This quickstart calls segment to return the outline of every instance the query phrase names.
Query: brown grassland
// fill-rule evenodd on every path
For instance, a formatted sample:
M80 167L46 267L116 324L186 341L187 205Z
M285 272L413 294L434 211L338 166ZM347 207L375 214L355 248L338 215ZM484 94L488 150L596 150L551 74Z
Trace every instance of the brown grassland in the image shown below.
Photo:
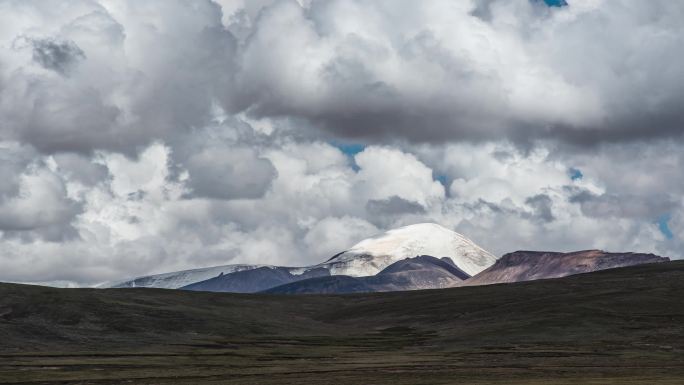
M148 289L61 289L0 283L0 384L326 384L330 385L361 384L684 384L684 262L677 261L623 268L558 279L500 285L406 292L341 295L308 295L290 296L227 294Z

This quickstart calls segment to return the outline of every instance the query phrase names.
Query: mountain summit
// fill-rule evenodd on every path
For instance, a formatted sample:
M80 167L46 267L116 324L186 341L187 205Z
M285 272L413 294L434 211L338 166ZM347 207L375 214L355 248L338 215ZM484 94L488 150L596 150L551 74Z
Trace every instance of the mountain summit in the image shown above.
M455 267L471 277L495 263L496 258L462 235L434 223L422 223L398 228L361 241L347 250L337 254L325 262L316 265L303 267L285 267L261 265L228 265L147 276L101 286L105 287L126 287L185 288L195 290L251 292L268 289L266 283L273 281L273 286L301 280L313 277L332 275L344 275L356 277L373 276L394 263L419 256L430 256L440 259L448 257ZM261 282L257 285L248 282L250 277Z
M495 263L497 258L460 234L434 223L421 223L397 228L364 240L345 251L334 256L327 261L316 266L327 268L332 275L365 276L374 275L395 262L422 255L428 255L438 258L449 257L457 267L472 276L477 274Z

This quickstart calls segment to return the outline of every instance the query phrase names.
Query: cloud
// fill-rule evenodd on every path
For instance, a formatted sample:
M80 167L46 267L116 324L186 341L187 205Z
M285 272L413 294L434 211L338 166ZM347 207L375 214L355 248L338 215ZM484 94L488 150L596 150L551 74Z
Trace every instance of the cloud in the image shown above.
M541 221L550 222L555 219L552 209L553 202L551 198L547 195L543 194L538 194L525 200L525 203L534 209L534 216L538 217Z
M237 42L230 32L222 28L220 6L207 0L193 3L160 1L155 3L92 1L82 0L49 5L43 2L5 2L1 23L6 27L0 33L1 58L0 81L3 97L0 108L4 123L0 131L0 137L5 140L16 140L32 145L44 153L72 152L89 153L103 149L134 154L156 140L169 142L197 127L201 127L212 121L214 104L232 108L232 93ZM30 48L22 49L21 39L30 41Z
M58 241L78 236L72 226L72 222L82 209L79 203L70 197L66 185L65 179L49 163L34 160L35 152L28 148L12 143L0 144L0 175L3 181L0 191L0 234L8 238L18 238L28 241L38 238L54 241Z
M657 218L676 209L679 204L674 198L667 195L660 195L656 193L647 196L633 195L629 193L623 194L606 194L596 195L586 191L580 191L573 194L570 198L571 203L579 203L583 213L588 216L593 217L600 217Z
M7 2L3 14L1 81L4 98L0 106L5 122L0 132L2 138L30 143L43 152L111 150L133 154L156 140L172 142L192 129L210 124L217 105L230 114L242 112L256 118L297 120L333 136L373 142L403 140L418 142L509 140L526 145L542 139L586 146L609 142L681 136L684 89L677 80L684 74L676 53L681 41L684 6L664 0L646 2L581 0L564 7L547 7L543 2L483 0L455 3L448 1L324 1L194 2L169 1L149 3L82 0L51 9L42 2ZM21 39L29 44L24 50L16 45Z
M360 169L357 176L358 182L356 187L357 193L362 196L377 200L388 199L395 197L424 206L429 205L432 201L442 199L445 193L442 185L433 179L431 169L426 166L413 155L389 148L371 146L355 156L355 161Z
M425 211L424 207L417 203L405 200L397 196L393 196L383 200L369 200L366 205L366 208L371 215L390 215L413 214L417 214L424 213Z
M421 204L404 199L398 196L392 196L385 199L372 199L367 202L365 208L370 222L381 228L391 228L393 223L400 221L411 222L425 222L426 210Z
M288 142L253 148L256 156L268 160L276 171L264 194L247 199L219 199L195 194L183 162L176 163L172 148L157 142L133 157L101 150L86 168L81 155L45 157L31 185L18 182L14 189L6 189L6 202L26 201L20 217L12 217L11 223L33 223L18 236L17 229L3 229L3 280L22 281L67 281L85 285L142 274L230 263L270 263L295 266L317 263L363 239L385 229L423 221L439 222L464 234L498 255L516 249L570 250L591 248L648 251L672 257L680 257L682 200L664 206L673 214L669 223L674 239L664 238L652 213L660 210L659 205L628 211L587 211L587 201L577 200L580 192L593 198L612 195L619 183L600 176L601 165L581 165L587 176L573 181L567 174L568 164L579 164L580 158L550 160L551 152L525 154L506 144L432 146L412 151L370 146L356 155L359 169L355 170L345 154L334 146L320 142ZM442 185L431 177L438 168L452 179L473 187L468 194L445 194ZM25 159L19 169L23 170L31 163L32 153L13 153L12 159ZM60 239L48 233L47 229L72 229ZM619 207L625 209L649 195L639 195ZM502 185L507 186L505 197L491 193ZM41 218L44 222L30 222L31 218ZM659 170L668 174L668 168L661 165Z
M56 175L47 170L31 170L21 176L19 182L20 189L18 195L6 200L0 204L0 229L5 235L10 237L15 236L26 237L31 240L31 232L47 240L58 241L71 237L77 236L70 223L81 210L77 203L67 197L66 190L62 180Z
M258 116L297 116L346 137L376 140L399 137L420 143L447 140L488 140L504 137L524 144L542 138L584 145L606 142L681 135L682 114L678 108L684 94L681 84L673 80L682 76L678 58L672 57L683 31L676 15L684 14L684 7L668 1L638 2L626 0L608 4L602 1L578 1L566 7L548 8L540 2L495 0L455 3L442 1L389 3L342 1L313 2L308 8L292 2L272 2L248 23L252 33L246 41L239 75L243 104ZM652 57L671 58L662 61Z
M331 257L336 254L349 248L359 241L369 236L369 234L375 234L380 231L373 225L363 219L345 216L340 218L332 217L325 218L315 223L307 232L304 238L304 242L308 250L316 255L327 256ZM325 260L321 258L321 263Z
M684 161L682 138L683 67L679 56L684 6L674 1L576 0L561 8L526 0L416 1L160 1L6 1L0 4L0 236L0 280L86 285L143 274L230 263L266 263L297 265L317 263L375 233L406 224L433 220L464 234L498 255L517 249L570 250L592 248L654 252L671 257L683 257ZM667 215L672 238L664 237L656 221Z
M33 59L44 68L55 71L63 75L67 75L76 64L81 60L85 59L85 54L73 41L66 41L60 42L49 39L35 39L31 41L33 46Z
M187 161L187 166L189 173L188 185L196 196L219 199L257 198L262 197L270 186L271 182L276 175L276 171L270 161L263 158L259 158L253 150L248 148L236 148L209 148L191 156Z

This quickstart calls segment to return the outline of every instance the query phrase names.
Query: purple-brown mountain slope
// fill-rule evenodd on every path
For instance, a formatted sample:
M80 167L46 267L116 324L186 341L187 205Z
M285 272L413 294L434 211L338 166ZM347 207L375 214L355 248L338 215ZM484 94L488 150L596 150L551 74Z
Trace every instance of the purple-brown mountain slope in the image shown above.
M570 275L607 269L648 263L652 263L669 261L669 258L657 256L658 255L627 252L621 253L610 253L599 250L586 250L568 253L535 251L518 251L506 254L493 265L464 282L462 286L484 285L499 283L516 282L561 277Z

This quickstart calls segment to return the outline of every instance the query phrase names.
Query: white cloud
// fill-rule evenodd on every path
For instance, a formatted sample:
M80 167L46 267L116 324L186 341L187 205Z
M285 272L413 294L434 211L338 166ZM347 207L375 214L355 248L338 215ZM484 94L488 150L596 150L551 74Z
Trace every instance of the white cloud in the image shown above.
M379 232L379 230L372 224L360 218L350 217L346 216L341 218L333 217L327 217L320 220L313 225L308 231L303 239L306 248L314 255L327 256L331 257L336 254L347 249L359 241Z
M396 196L426 206L435 201L441 200L444 196L444 187L438 182L433 180L432 170L419 161L415 156L393 149L382 147L369 147L354 157L360 170L357 177L358 182L355 191L366 199L384 199Z
M521 248L567 250L601 247L611 250L651 251L676 258L682 256L684 190L681 104L684 97L680 48L684 7L676 1L574 0L569 7L551 8L528 1L241 1L4 1L0 2L0 213L0 280L89 284L141 274L235 262L299 265L319 262L377 231L414 222L435 221L461 231L497 254ZM367 147L350 157L325 141L362 143ZM655 221L667 213L674 239L666 240ZM569 168L581 169L583 179L570 180Z

